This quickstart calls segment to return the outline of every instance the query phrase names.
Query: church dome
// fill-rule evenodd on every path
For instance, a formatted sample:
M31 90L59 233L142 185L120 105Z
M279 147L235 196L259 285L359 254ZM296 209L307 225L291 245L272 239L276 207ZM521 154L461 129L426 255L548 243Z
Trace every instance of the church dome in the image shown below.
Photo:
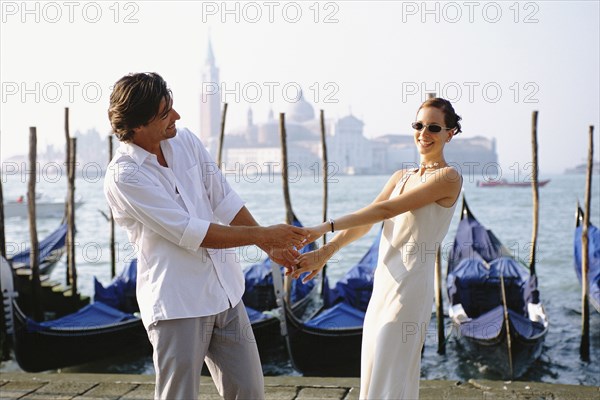
M348 115L338 120L337 124L341 127L346 128L361 129L365 125L362 121L351 114Z
M279 127L275 120L271 120L266 123L260 124L258 128L257 140L259 145L268 145L279 146L280 137L279 132Z
M304 100L302 92L300 90L299 99L295 102L290 104L286 111L286 119L292 122L301 123L315 119L315 115L313 107L305 100Z

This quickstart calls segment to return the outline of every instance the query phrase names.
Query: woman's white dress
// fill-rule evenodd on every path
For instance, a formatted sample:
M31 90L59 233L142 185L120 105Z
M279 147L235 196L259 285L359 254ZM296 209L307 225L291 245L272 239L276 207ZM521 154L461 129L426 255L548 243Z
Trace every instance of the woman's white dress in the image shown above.
M436 252L447 232L456 206L456 201L453 206L448 208L433 203L416 210L407 212L385 221L380 244L378 264L375 272L373 293L365 316L362 346L360 399L417 399L419 392L420 364L421 352L430 319L434 295L434 273ZM397 185L390 197L396 196L402 192L406 181L412 173L408 171Z

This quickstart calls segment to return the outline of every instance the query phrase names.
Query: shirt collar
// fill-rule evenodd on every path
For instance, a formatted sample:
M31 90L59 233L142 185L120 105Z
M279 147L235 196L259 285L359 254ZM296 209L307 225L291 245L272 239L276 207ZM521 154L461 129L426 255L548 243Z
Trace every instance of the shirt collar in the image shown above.
M119 150L122 154L126 154L133 158L137 165L141 166L145 159L153 155L156 160L156 156L137 145L133 143L121 142ZM170 138L161 142L161 146L164 152L165 158L169 158L169 156L171 149ZM173 160L168 159L169 166Z
M144 149L137 145L132 143L121 142L119 149L119 153L128 155L135 161L138 166L141 166L147 157L149 157L151 153L150 153Z

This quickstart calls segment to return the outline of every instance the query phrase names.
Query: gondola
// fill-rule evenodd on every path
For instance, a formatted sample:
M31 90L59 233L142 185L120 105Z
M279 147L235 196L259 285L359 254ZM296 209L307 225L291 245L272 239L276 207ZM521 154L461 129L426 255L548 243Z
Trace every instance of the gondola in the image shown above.
M264 261L250 266L244 269L245 291L242 299L246 308L260 354L265 354L271 350L284 345L281 334L279 314L276 295L275 294L272 269L274 265L268 257ZM317 287L314 280L305 285L297 281L293 281L291 291L292 309L298 313L302 313L314 302L317 295ZM316 249L316 245L312 243L299 250L303 253ZM303 226L294 214L293 224L299 227Z
M536 275L530 275L529 270L523 263L514 258L493 233L478 222L471 212L463 196L461 217L448 261L447 282L448 297L450 301L449 314L458 330L457 335L458 341L465 350L465 357L481 363L505 379L514 379L522 375L541 354L543 342L548 330L548 318L540 301Z
M272 271L273 262L267 258L260 263L252 265L244 269L245 283L245 291L242 299L244 303L260 353L266 355L272 350L284 345L280 332L280 325L278 316L273 284ZM130 264L109 286L105 287L96 279L94 279L95 292L94 301L104 303L125 312L132 313L139 311L135 293L136 275L136 262L135 258ZM295 284L293 288L293 297L294 309L301 313L313 301L316 294L316 288L314 284L308 285ZM312 244L305 247L302 252L311 250L316 247ZM301 226L297 220L297 226Z
M371 246L359 262L349 270L334 288L328 290L327 283L323 295L323 306L311 317L304 319L284 301L284 309L286 329L286 342L293 367L306 376L358 377L360 373L360 360L363 323L366 309L372 293L374 272L377 264L378 252L381 231Z
M55 320L37 322L28 317L20 308L17 301L13 301L14 345L15 357L20 367L27 372L35 372L66 367L98 360L106 357L127 354L150 354L151 348L144 326L138 314L121 310L98 300L73 313ZM125 273L135 269L135 263L130 263ZM123 278L123 273L112 282Z
M242 299L249 317L259 352L263 355L267 355L271 351L284 345L280 330L279 313L273 283L272 269L274 265L268 257L261 262L244 268L245 289ZM105 288L95 279L95 295L94 300L102 302L120 310L131 313L139 311L137 303L135 289L137 260L133 260L129 266ZM293 310L300 313L310 306L315 299L317 292L317 288L313 281L306 286L298 282L293 282L292 291ZM316 245L312 243L299 250L302 253L316 249ZM294 215L294 226L302 226L299 220Z
M245 291L242 299L249 317L260 354L266 355L272 350L284 345L281 335L275 294L273 284L272 269L275 264L267 257L264 261L250 266L244 269ZM137 260L133 260L128 267L105 288L95 279L95 295L94 300L102 302L122 311L131 313L139 311L137 303L135 289ZM317 288L313 281L306 286L298 282L293 282L292 291L293 309L297 312L303 312L315 299ZM312 243L299 250L302 253L316 249L316 245ZM302 226L299 220L294 216L294 226Z
M27 372L35 372L65 367L98 360L109 356L128 354L150 354L151 346L142 322L139 316L135 290L137 260L133 259L113 281L106 288L94 277L95 294L93 303L76 312L55 320L38 323L34 321L24 313L16 302L13 303L15 348L15 357L20 367ZM254 334L261 353L278 345L284 345L281 338L279 320L273 310L276 306L272 306L268 300L274 298L272 277L269 284L271 261L267 258L264 262L248 268L247 275L254 270L269 268L262 283L247 280L246 287L257 289L247 297L253 307L247 307ZM294 291L294 309L303 311L310 302L311 294L316 291L314 283L308 286L297 284ZM300 252L314 250L315 244L305 246ZM297 220L296 225L301 226Z
M589 268L588 272L589 292L589 301L599 314L600 312L600 229L590 223L588 230L588 246ZM581 270L582 262L582 249L583 211L579 206L577 207L576 226L574 236L574 269L581 284L582 276Z
M67 231L67 224L63 223L58 228L45 238L39 242L39 265L40 275L49 275L58 261L59 261L65 251L65 247ZM31 263L30 256L31 249L27 248L8 259L9 262L14 270L20 270L24 271L30 268Z

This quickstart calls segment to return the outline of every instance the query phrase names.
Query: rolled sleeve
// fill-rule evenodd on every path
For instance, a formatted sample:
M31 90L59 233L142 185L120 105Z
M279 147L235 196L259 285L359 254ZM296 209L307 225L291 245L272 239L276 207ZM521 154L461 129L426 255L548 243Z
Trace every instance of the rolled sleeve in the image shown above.
M194 251L197 250L200 246L206 235L210 225L208 221L197 218L191 218L187 226L184 231L178 246Z
M218 205L214 211L214 213L220 221L224 224L229 225L244 205L244 202L237 193L232 190L225 197Z

